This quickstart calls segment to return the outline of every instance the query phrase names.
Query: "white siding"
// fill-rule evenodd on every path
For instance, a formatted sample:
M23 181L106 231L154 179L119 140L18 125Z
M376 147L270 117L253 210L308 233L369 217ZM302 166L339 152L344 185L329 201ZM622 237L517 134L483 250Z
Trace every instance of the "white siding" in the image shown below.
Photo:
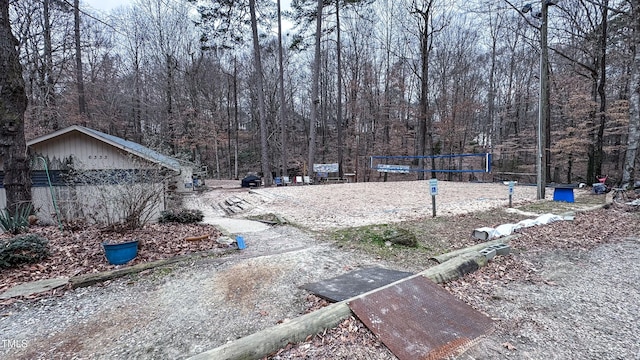
M55 216L56 212L52 200L51 192L49 187L38 187L36 188L32 188L32 203L34 208L40 224L47 225L56 223L56 218ZM57 188L54 188L54 194L56 193L55 190Z
M84 134L76 132L71 132L31 146L32 152L37 156L41 156L47 159L53 168L52 170L58 170L57 163L66 161L73 156L74 168L79 169L93 170L98 169L131 169L150 168L154 165L145 160L138 157L134 157L124 151Z
M69 162L73 162L73 168L77 170L144 169L156 169L158 165L97 139L77 131L72 131L29 146L31 153L34 157L44 157L47 161L48 170L66 170ZM58 186L53 188L58 210L63 221L71 221L80 219L90 222L97 217L104 221L106 216L117 217L118 210L111 207L105 209L97 204L97 200L100 191L104 192L104 186L101 191L99 186L77 186L73 188L65 186ZM53 203L50 187L32 187L32 202L41 224L56 224L58 215ZM153 207L150 219L155 222L161 211L165 209L165 189L164 184L157 184L114 185L106 190L113 194L123 194L122 188L135 191L128 198L134 198L136 194L141 194L143 190L151 187L155 193L161 195L157 204ZM186 167L181 170L180 175L175 175L172 180L178 191L192 191L192 172L191 168ZM0 188L0 209L4 209L6 205L6 196L4 188ZM34 169L44 170L42 161L34 161ZM0 172L3 165L0 161ZM147 188L137 188L145 185Z
M112 222L116 222L124 219L117 205L110 204L109 208L105 209L99 205L97 199L100 199L100 193L108 192L116 194L122 193L121 189L124 185L108 186L99 191L95 186L58 187L54 187L54 193L58 210L54 206L50 191L48 187L32 188L32 201L38 218L40 223L50 225L57 224L57 211L60 212L60 217L64 222L82 220L92 224L97 217L103 221L109 216ZM160 212L165 209L165 201L164 196L159 196L159 202L149 210L149 220L154 223L160 215ZM150 186L158 193L162 192L163 184L147 184L144 186ZM111 203L109 200L102 203Z

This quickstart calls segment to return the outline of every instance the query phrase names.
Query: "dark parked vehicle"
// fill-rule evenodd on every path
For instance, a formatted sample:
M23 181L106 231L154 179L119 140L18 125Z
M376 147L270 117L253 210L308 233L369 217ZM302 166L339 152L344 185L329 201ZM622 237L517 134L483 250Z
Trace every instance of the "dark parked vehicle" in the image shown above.
M261 184L261 178L257 176L253 175L250 175L241 180L241 186L244 187L259 187Z

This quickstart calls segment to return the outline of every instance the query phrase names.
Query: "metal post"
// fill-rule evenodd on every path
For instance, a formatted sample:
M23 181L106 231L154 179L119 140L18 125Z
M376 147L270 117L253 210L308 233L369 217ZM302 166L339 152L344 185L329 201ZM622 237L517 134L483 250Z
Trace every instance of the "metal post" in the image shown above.
M509 208L512 208L512 196L514 192L514 188L515 184L513 181L510 181L508 185L509 187L509 192L508 190L509 196Z
M537 200L545 199L545 186L546 180L545 171L546 167L545 146L546 126L549 114L549 96L548 79L549 75L548 64L547 25L548 15L548 0L541 0L541 10L542 20L540 30L540 70L539 109L537 132L537 145L538 151L536 160Z
M438 180L435 178L433 178L429 180L429 184L430 192L432 199L432 215L435 219L436 215L436 196L438 193Z
M436 218L436 196L434 195L432 195L432 217Z

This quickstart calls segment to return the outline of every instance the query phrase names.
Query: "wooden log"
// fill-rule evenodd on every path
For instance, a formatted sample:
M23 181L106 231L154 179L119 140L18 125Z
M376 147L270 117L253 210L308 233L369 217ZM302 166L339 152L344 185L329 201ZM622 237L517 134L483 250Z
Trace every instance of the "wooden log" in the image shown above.
M334 327L352 314L347 302L336 303L286 322L239 339L190 358L196 360L202 360L206 359L217 360L244 359L259 359L284 347L289 343L297 343L305 340L307 336L319 333L325 329Z
M221 253L213 251L205 251L196 253L181 255L166 259L142 263L128 267L103 272L80 275L70 278L69 282L73 288L77 288L90 286L100 282L111 280L120 277L141 272L145 270L173 264L182 261L205 257L212 255L222 255L226 252ZM236 250L228 250L230 252Z
M195 360L219 360L260 359L282 348L290 343L297 343L326 329L334 327L352 315L348 303L369 294L395 285L406 280L420 276L424 276L437 283L445 282L457 279L467 273L474 271L487 263L486 258L476 251L463 254L443 264L437 265L420 273L346 300L325 307L308 314L303 315L290 321L268 328L189 358Z
M472 250L461 254L443 263L428 269L419 274L426 277L437 283L443 283L455 280L467 274L475 271L487 264L487 260L485 256L481 254L476 250Z
M210 237L210 234L205 234L203 235L191 237L185 237L184 241L197 241L206 239Z
M506 244L511 240L517 238L518 235L510 235L498 239L485 242L472 246L466 248L460 249L450 252L433 257L431 259L436 261L440 264L445 262L462 254L473 251L478 251L490 246L500 244Z
M97 283L140 272L148 269L171 264L187 259L188 255L184 255L182 256L178 256L168 259L142 263L132 266L98 273L81 275L72 277L69 281L73 288L87 287Z

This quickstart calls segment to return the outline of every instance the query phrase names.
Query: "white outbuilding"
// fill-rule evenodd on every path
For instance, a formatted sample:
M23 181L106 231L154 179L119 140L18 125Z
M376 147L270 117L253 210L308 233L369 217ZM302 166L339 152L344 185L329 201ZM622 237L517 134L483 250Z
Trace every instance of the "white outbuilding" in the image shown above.
M27 146L32 159L32 201L38 217L42 222L56 222L56 217L66 221L81 220L107 222L118 221L119 217L130 215L118 208L126 205L107 205L115 202L107 197L119 196L124 201L142 201L144 196L155 196L145 216L150 220L155 219L160 211L167 208L171 194L193 190L193 164L165 155L137 143L82 126L74 125L28 141ZM3 187L0 191L0 206L6 207L6 196Z

